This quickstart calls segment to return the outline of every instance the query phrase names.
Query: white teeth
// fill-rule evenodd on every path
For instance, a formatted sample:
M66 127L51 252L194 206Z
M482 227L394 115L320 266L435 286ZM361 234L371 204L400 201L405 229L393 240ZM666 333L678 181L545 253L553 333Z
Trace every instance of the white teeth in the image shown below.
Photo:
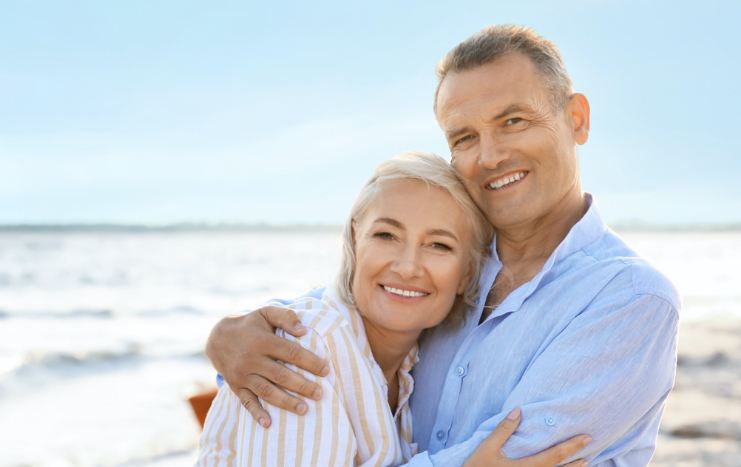
M502 178L494 181L489 184L488 187L495 190L501 188L521 179L526 175L525 172L520 172L511 176Z
M382 286L386 291L394 294L406 297L420 297L428 295L428 293L400 289L386 286Z

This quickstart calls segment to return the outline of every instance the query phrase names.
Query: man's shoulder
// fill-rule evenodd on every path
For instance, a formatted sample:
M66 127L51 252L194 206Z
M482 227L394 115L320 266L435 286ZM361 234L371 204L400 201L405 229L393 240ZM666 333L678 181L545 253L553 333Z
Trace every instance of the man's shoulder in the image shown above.
M611 283L613 287L623 287L636 296L648 295L655 296L665 301L678 311L681 304L680 296L672 281L649 260L634 250L617 234L608 229L602 238L584 249L584 253L588 255L597 267L612 268L615 272L615 276Z

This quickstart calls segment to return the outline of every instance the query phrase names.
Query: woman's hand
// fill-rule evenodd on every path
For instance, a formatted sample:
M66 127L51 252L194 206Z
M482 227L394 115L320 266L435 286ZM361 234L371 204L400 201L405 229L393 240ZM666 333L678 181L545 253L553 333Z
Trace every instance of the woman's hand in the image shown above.
M556 466L582 449L591 441L591 437L584 435L574 437L532 456L513 460L506 457L501 449L505 443L516 430L520 423L521 413L519 409L514 409L480 445L464 465L464 467L551 467ZM565 467L587 467L587 462L581 459L565 464Z
M302 400L287 393L288 391L317 400L321 399L321 390L319 385L288 369L281 362L290 363L319 376L325 376L329 370L326 362L298 344L274 335L277 327L296 337L303 336L306 332L293 310L267 306L248 314L224 318L211 331L206 348L206 353L216 369L224 378L226 382L255 420L267 428L270 424L270 417L263 408L258 398L278 407L300 415L306 413L307 407Z

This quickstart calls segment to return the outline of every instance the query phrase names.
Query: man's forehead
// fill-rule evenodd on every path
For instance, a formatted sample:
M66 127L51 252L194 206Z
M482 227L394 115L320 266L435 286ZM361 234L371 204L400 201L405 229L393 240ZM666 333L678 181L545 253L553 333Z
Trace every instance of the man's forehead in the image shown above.
M485 118L492 118L508 110L535 111L539 109L542 103L547 102L548 90L543 80L528 58L507 61L504 57L493 62L468 70L451 73L443 79L437 96L436 113L439 122L444 129L459 119L470 117L467 113L473 108L486 113Z

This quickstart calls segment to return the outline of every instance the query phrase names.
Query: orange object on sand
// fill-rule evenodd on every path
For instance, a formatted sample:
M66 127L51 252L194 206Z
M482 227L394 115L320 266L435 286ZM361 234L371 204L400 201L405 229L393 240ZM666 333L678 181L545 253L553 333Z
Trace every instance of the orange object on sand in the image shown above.
M192 409L202 428L203 428L208 411L217 393L217 389L212 389L195 394L187 399L190 404Z

